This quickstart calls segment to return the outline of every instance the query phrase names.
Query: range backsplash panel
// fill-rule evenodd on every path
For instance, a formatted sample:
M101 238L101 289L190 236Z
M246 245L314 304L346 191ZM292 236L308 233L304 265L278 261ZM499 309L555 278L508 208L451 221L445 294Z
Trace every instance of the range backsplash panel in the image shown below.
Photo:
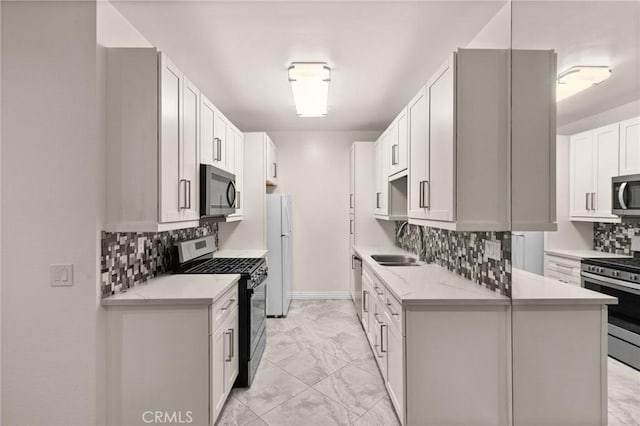
M634 236L640 236L640 223L594 223L593 232L594 230L594 250L624 255L632 255L631 250L631 238Z
M491 290L511 298L511 232L459 232L408 224L396 240L396 245L420 256L422 260L436 263ZM485 256L485 240L497 240L501 242L501 260L490 259ZM396 235L398 235L400 222L396 222Z
M218 246L218 223L207 223L198 227L155 233L120 233L102 232L101 241L101 280L102 298L123 291L147 280L170 270L174 261L173 242L186 240L208 235L214 235Z

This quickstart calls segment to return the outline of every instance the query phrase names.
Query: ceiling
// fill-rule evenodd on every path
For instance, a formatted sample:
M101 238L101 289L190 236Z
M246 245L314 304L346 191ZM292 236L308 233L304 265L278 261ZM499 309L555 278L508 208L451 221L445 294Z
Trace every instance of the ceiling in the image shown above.
M380 2L251 2L187 1L112 1L115 6L150 42L165 52L234 124L243 131L262 130L383 130L454 49L466 46L506 1L476 1ZM329 95L329 115L323 118L297 118L287 75L287 66L295 61L327 62L333 71Z
M112 0L113 4L151 43L164 51L241 130L383 130L452 50L466 46L504 5L506 1L376 1L336 2L326 1L236 2L174 0L144 1ZM558 53L558 72L576 65L611 65L612 77L604 83L558 103L558 127L640 98L640 1L534 1L512 0L512 39L514 48L553 49ZM289 63L326 61L333 70L329 96L329 115L324 118L300 118L296 116L286 71Z
M512 47L519 49L555 49L558 55L558 72L563 71L575 65L609 65L612 69L611 77L603 83L579 93L558 103L557 108L557 125L562 126L630 102L640 99L640 1L528 1L514 0L512 4Z

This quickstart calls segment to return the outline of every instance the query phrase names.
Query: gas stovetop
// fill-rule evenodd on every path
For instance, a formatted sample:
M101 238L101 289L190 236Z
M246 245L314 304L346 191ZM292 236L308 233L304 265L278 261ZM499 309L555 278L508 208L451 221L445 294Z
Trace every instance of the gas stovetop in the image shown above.
M605 276L627 281L640 282L640 258L588 258L582 259L582 271L598 275Z
M236 274L251 275L257 269L264 264L264 260L260 258L212 258L206 260L198 261L184 266L179 272L189 274Z

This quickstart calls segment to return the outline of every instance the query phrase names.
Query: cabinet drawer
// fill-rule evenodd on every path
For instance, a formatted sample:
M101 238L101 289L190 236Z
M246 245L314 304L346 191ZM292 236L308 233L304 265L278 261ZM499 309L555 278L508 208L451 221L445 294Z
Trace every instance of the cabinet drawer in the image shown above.
M373 295L376 299L381 307L384 306L386 297L386 289L384 285L382 284L378 278L374 276L372 280L372 287Z
M373 318L373 324L369 325L373 327L372 333L373 339L373 353L385 383L387 376L387 363L388 341L388 326L384 310L380 304L376 303Z
M238 285L235 285L230 289L210 307L210 334L213 334L225 321L238 305Z
M553 271L553 272L568 276L572 276L579 281L580 279L580 273L581 265L580 261L566 258L546 255L545 258L545 271L549 272Z
M404 336L403 323L403 316L402 305L391 293L388 289L386 289L385 302L385 311L390 325L394 327L399 331L402 336Z
M578 286L581 286L581 281L579 277L578 278L572 275L563 274L552 270L548 270L546 274L547 277L555 279L561 281L561 282Z

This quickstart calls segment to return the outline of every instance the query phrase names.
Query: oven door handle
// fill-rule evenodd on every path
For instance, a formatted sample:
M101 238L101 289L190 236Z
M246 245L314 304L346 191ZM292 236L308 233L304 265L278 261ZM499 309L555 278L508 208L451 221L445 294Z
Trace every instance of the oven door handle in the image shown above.
M640 295L640 285L613 278L607 277L604 279L600 276L586 272L582 272L582 279L587 278L593 281L597 284L602 286L632 293ZM584 282L582 286L584 287Z
M621 208L625 210L628 209L627 205L625 201L625 193L628 183L629 182L623 182L620 186L618 192L618 200Z

